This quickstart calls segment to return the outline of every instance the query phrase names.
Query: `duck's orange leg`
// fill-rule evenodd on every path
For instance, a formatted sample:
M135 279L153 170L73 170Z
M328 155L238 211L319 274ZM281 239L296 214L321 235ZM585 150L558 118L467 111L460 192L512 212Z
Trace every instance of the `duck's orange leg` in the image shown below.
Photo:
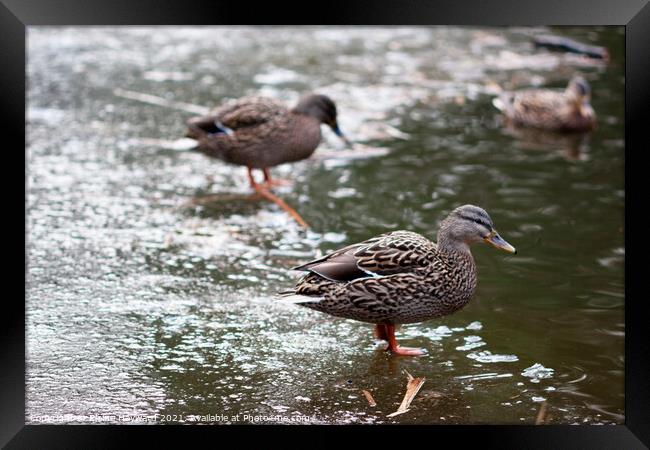
M248 177L252 188L260 195L270 201L276 204L286 211L299 225L305 228L309 228L309 226L295 210L286 204L283 200L271 193L265 185L261 185L256 182L252 174L252 168L248 166Z
M376 323L375 328L373 333L375 338L381 340L388 341L389 339L386 329L386 325L384 324L377 324Z
M397 355L408 356L422 356L427 354L426 350L422 349L403 347L398 346L395 337L395 326L391 324L384 325L389 344L387 350Z
M258 186L257 182L256 182L252 172L252 167L247 167L247 172L250 185L252 189L257 190L257 186Z
M262 168L264 175L264 180L265 180L264 184L269 187L280 186L287 186L292 184L293 183L289 180L277 179L272 179L268 168L264 168L263 170Z

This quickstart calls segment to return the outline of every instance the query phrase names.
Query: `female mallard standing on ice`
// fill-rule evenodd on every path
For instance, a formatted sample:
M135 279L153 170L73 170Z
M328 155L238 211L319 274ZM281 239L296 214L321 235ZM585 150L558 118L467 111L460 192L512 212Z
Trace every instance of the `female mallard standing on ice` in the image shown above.
M414 232L398 231L387 233L336 251L324 257L295 268L309 273L300 280L294 289L280 294L285 299L328 314L376 324L375 332L377 337L389 341L388 350L396 354L417 356L425 354L423 350L398 346L395 339L395 325L423 321L451 314L466 305L472 296L477 284L476 267L469 248L472 243L485 242L510 253L516 253L515 249L498 235L487 212L477 206L465 205L453 210L442 223L437 238L437 244Z
M584 131L592 129L596 123L596 115L590 104L590 86L582 76L574 76L563 93L547 89L529 89L513 92L504 92L497 98L493 100L494 106L501 111L512 125L558 131Z
M220 159L226 162L247 167L250 185L259 194L277 204L288 212L301 226L308 228L307 224L297 212L282 200L270 192L269 188L284 183L280 180L272 180L268 168L281 164L306 159L314 152L321 140L320 123L328 125L346 144L350 145L337 124L337 111L334 103L328 96L312 94L302 98L294 108L290 110L275 100L262 97L245 97L222 106L210 114L190 119L187 123L188 127L187 137L198 140L197 149L208 156ZM261 186L256 182L252 172L253 168L262 169L265 181Z
M315 150L321 141L320 123L330 126L334 132L348 144L337 123L337 111L334 103L328 96L312 94L302 98L294 108L290 110L275 100L263 97L245 97L224 105L208 115L190 119L187 123L188 127L187 136L198 141L198 149L208 156L220 159L226 162L247 167L251 187L255 189L259 186L251 173L254 168L263 170L266 188L280 183L271 179L268 168L275 166L308 158Z

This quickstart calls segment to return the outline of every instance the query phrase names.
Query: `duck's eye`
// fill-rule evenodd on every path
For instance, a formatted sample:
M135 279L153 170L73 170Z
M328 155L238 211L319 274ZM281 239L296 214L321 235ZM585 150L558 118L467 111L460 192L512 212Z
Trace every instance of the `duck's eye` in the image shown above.
M488 230L491 230L491 227L487 222L480 218L470 217L471 216L460 215L460 219L461 218L465 220L473 222L479 225L480 225Z
M491 231L491 227L484 221L480 219L473 219L474 222L490 231Z
M493 237L496 233L494 230L488 227L489 231L490 229L489 233L488 233L481 237L484 239L489 239Z

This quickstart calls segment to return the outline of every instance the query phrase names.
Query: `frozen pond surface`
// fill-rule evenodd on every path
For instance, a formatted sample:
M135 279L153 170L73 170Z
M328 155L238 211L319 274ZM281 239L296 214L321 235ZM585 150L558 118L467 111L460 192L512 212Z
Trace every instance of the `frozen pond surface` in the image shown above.
M88 422L112 415L169 415L168 420L194 421L206 415L274 416L269 421L308 416L311 423L533 423L542 402L548 402L546 423L621 423L624 418L624 253L623 28L572 29L428 28L290 29L204 28L28 28L28 189L27 422ZM408 358L390 356L373 340L370 326L275 302L272 295L291 286L298 276L288 268L331 250L392 229L410 229L435 239L439 221L455 206L472 202L488 209L500 233L520 251L513 257L480 246L473 251L479 270L479 287L470 305L450 317L402 327L397 336L403 345L427 348L428 357ZM352 139L387 150L384 156L362 159L318 158L339 148L334 135L324 128L326 141L310 160L272 170L277 176L294 179L294 185L277 190L313 227L306 233L273 204L249 200L245 169L206 159L202 154L175 152L163 144L183 136L188 113L115 96L116 87L207 107L244 94L261 93L293 103L300 93L313 90L330 95L338 104L340 125ZM496 87L563 86L574 71L581 71L591 83L599 129L581 139L534 134L514 135L504 130L491 100ZM613 60L607 65L531 47L531 35L554 32L608 47ZM427 379L407 414L386 418L401 402L406 382L405 371ZM187 203L190 198L223 193L223 199L196 206ZM370 407L361 389L370 390L378 406Z

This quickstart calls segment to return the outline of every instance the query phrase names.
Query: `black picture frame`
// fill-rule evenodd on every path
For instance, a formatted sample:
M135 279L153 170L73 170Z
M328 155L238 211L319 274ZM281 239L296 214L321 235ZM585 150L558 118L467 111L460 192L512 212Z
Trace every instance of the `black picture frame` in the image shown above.
M15 227L6 234L4 250L25 256L25 269L16 266L14 258L7 258L6 280L17 285L20 279L26 280L27 264L26 242L12 236L23 234L27 240L26 198L19 195L20 174L13 164L25 167L25 197L27 175L26 154L21 158L18 147L25 147L26 27L34 25L205 25L236 24L251 25L264 23L293 24L301 23L374 25L624 25L626 30L625 137L626 244L625 285L626 348L625 353L625 424L614 426L421 426L391 427L335 427L345 433L334 438L339 442L353 432L363 436L392 434L408 436L408 443L420 438L439 446L441 437L454 445L473 443L501 448L646 448L650 445L649 382L648 320L642 272L647 270L640 234L646 223L642 211L636 219L632 209L642 210L647 201L637 173L644 168L640 156L650 148L642 116L650 103L650 7L646 0L504 0L474 1L446 0L426 1L354 0L311 3L302 8L270 2L256 4L216 0L187 2L177 1L161 3L150 0L91 0L1 0L0 5L0 87L0 115L4 136L5 169L11 167L3 177L7 222ZM0 373L0 444L9 448L75 448L114 447L132 443L135 436L141 434L172 444L175 438L184 443L198 435L215 441L214 433L226 433L239 440L239 445L256 437L258 428L283 440L291 433L291 442L314 442L314 433L321 439L331 436L331 427L258 427L253 434L248 426L219 427L145 426L83 426L25 425L25 308L19 296L6 293L1 328L2 361ZM17 212L20 202L24 210L23 221ZM631 232L640 240L630 241Z

